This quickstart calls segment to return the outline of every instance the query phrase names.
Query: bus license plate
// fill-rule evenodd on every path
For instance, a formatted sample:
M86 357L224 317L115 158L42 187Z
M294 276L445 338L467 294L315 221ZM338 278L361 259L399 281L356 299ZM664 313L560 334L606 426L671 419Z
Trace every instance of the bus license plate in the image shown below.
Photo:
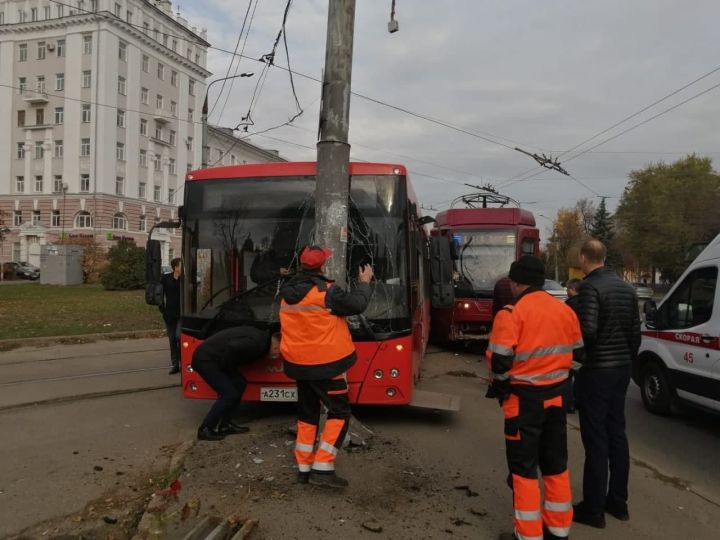
M297 401L297 387L261 387L260 392L260 401L293 402Z

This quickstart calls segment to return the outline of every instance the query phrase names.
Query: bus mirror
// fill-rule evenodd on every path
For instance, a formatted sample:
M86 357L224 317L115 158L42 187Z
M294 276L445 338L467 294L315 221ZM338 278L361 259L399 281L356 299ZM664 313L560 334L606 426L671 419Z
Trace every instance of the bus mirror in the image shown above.
M156 240L148 240L146 244L145 262L146 278L147 283L146 292L146 303L150 305L161 305L163 294L161 280L161 266L162 262L161 251L161 243Z
M429 216L423 216L418 219L418 225L423 226L429 223L436 223L436 221L433 217Z
M432 306L436 308L443 308L452 307L454 300L453 271L450 244L447 237L439 236L434 236L430 238L430 260L431 294Z

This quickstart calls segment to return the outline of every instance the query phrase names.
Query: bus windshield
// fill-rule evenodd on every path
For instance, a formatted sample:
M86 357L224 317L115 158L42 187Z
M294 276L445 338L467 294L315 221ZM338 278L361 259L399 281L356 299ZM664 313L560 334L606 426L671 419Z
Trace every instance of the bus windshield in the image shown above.
M299 252L311 243L315 223L314 176L298 177L267 177L194 181L186 185L184 216L184 238L187 270L184 315L188 318L225 320L229 324L247 323L272 325L278 323L279 291L283 275L297 271ZM355 283L359 265L372 263L375 273L371 303L361 320L351 319L351 330L364 334L407 332L410 328L406 212L404 178L396 176L354 176L351 180L351 199L349 213L347 283Z
M484 230L482 231L453 231L453 238L458 255L456 263L455 288L457 297L492 296L495 283L508 273L511 263L515 260L516 244L516 233L511 230Z

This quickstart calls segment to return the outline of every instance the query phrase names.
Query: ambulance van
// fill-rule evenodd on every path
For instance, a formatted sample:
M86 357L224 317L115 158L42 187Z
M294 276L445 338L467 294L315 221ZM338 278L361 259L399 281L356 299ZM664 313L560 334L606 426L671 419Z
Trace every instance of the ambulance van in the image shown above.
M650 412L663 415L670 414L673 402L677 400L720 413L720 292L717 285L720 266L720 234L695 259L657 306L652 300L647 301L644 308L646 319L642 329L642 342L637 360L633 366L633 380L640 386L643 404Z

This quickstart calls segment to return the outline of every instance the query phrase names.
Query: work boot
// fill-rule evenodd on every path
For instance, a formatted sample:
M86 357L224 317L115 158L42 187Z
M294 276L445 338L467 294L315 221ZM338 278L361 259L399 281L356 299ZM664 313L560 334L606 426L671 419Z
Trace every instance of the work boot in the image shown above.
M310 475L310 472L298 472L297 481L301 484L308 484Z
M206 426L202 426L198 429L197 436L198 440L213 441L219 441L224 439L224 435Z
M231 421L223 421L218 425L217 432L222 435L243 434L249 432L250 430L248 427L237 424Z
M595 513L588 511L583 502L572 506L574 510L573 517L573 522L584 524L595 528L604 529L606 526L605 518L603 513Z
M630 517L629 515L627 503L617 502L607 499L605 506L605 512L611 515L617 519L621 521L629 521Z
M168 373L170 375L176 374L180 372L180 369L178 365L174 364L171 367L171 368Z
M313 485L327 487L337 489L341 489L346 487L349 485L348 481L338 476L333 472L328 473L326 472L311 471L309 475L309 483Z
M555 535L548 530L544 525L543 530L543 540L567 540L568 537L563 537Z

